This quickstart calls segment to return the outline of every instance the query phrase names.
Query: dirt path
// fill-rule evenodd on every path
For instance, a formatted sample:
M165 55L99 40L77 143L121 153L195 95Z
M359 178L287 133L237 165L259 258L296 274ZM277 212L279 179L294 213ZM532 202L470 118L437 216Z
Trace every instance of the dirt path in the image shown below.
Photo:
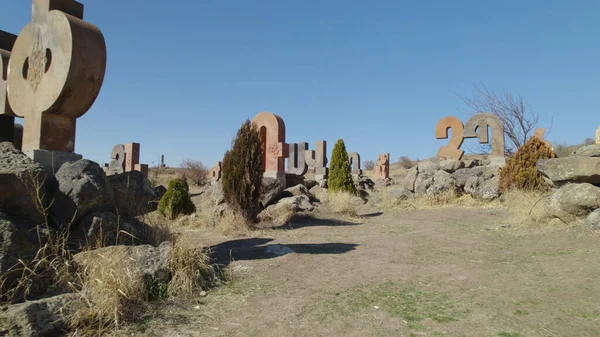
M491 336L505 337L528 336L600 336L600 238L574 231L544 231L511 229L502 210L470 210L451 208L441 210L377 212L368 209L361 220L335 220L330 214L320 213L318 220L300 219L292 223L293 228L260 231L255 237L224 240L207 239L201 231L191 232L201 244L212 244L218 262L228 266L233 279L231 283L210 291L206 297L174 302L168 301L158 306L133 333L139 336Z

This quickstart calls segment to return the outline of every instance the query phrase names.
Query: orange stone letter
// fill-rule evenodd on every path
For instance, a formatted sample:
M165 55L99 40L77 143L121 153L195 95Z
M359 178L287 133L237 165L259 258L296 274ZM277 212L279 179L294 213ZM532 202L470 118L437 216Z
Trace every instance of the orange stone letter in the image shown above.
M285 143L285 125L282 118L270 112L260 112L251 122L258 127L263 143L263 163L265 172L285 172L285 160L289 155L289 149L288 144Z

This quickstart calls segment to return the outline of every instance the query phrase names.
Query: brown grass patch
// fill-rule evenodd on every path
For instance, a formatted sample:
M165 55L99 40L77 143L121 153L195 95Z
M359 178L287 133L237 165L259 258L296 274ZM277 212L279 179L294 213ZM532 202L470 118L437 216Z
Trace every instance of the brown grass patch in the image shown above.
M325 203L329 206L330 210L338 214L350 217L358 217L357 208L364 202L358 196L345 192L330 192L327 196Z
M417 196L406 198L394 198L385 189L381 194L381 206L385 209L412 209L416 210L425 209L433 209L449 207L482 208L491 208L499 206L499 202L495 201L490 202L476 199L468 194L458 195L455 191L450 191L430 196Z

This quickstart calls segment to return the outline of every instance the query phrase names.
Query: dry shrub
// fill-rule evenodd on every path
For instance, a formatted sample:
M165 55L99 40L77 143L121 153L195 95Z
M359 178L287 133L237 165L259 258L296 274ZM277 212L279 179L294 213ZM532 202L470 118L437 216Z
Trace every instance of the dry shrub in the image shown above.
M346 192L329 192L327 198L326 202L331 210L336 213L347 216L352 217L358 217L357 208L364 202L359 197L353 194Z
M260 221L267 221L279 226L288 224L291 219L296 213L289 207L269 207L263 211L260 215Z
M203 186L208 182L209 170L201 161L198 160L184 159L180 165L183 170L182 175L191 181L195 184L199 186Z
M216 266L211 265L209 256L202 247L194 247L193 242L180 240L175 245L170 255L169 266L172 274L172 278L168 286L168 295L173 297L193 295L215 286L220 283L220 273Z
M537 169L537 161L543 159L556 158L554 151L537 138L532 138L519 148L514 157L508 160L505 167L501 169L500 173L499 186L500 191L506 191L510 189L518 189L530 191L547 188L547 185L542 176Z
M409 169L416 165L415 164L409 157L405 156L401 156L398 161L400 167L404 168L405 169Z

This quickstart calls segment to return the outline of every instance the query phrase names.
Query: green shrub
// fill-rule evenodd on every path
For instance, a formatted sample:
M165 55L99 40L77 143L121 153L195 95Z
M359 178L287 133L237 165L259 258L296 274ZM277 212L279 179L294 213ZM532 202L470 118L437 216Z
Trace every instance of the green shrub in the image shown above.
M167 191L160 200L158 210L164 216L170 219L174 219L183 214L184 215L192 214L197 209L191 200L189 194L189 187L186 181L181 179L176 179L169 182Z
M225 153L222 166L222 186L225 200L231 207L245 218L249 220L254 220L260 210L260 202L263 173L263 148L261 138L257 127L247 120L238 131L236 138L232 142L232 148Z
M536 164L539 159L548 159L557 157L553 150L547 146L543 142L536 138L532 138L519 148L514 157L508 160L506 166L500 171L499 187L500 191L505 191L511 189L515 189L531 191L545 187L546 184L541 174L538 172Z
M330 192L347 192L352 194L356 194L356 189L352 178L349 158L346 149L343 139L339 139L334 146L331 160L328 181L328 187Z

